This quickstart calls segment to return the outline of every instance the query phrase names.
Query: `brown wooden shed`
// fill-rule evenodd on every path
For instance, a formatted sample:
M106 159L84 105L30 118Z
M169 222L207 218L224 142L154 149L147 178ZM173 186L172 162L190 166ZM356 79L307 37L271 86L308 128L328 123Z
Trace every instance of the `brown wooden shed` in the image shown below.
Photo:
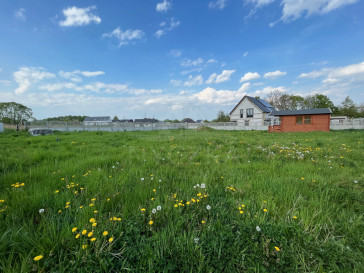
M281 111L273 111L270 116L280 117L280 125L269 126L269 132L299 132L322 131L330 131L330 117L332 112L330 108L317 108L315 109L289 110Z

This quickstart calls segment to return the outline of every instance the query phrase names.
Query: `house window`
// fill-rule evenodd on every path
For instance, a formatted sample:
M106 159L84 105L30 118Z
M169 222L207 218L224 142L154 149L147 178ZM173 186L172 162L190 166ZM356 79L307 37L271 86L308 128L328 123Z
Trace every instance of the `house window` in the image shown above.
M245 126L249 126L249 120L245 120Z
M251 108L246 110L247 114L247 118L252 117L253 117L253 110L255 109Z
M297 116L296 119L296 124L303 124L303 116Z
M304 123L307 124L311 124L311 116L305 116L304 119Z
M240 109L240 118L243 118L244 109Z

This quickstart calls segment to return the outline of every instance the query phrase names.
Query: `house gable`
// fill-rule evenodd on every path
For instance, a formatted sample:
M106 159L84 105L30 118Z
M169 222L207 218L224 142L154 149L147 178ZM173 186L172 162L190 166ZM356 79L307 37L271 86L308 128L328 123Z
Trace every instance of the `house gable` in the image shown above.
M274 108L269 103L262 99L258 99L253 97L248 96L244 96L240 101L234 108L230 113L230 121L248 122L250 121L255 122L259 122L263 123L265 119L267 119L269 114Z

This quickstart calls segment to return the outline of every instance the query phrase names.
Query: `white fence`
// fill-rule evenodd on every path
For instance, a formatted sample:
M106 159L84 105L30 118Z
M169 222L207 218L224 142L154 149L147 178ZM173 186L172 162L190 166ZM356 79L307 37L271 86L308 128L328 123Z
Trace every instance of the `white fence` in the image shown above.
M123 123L111 123L107 125L88 126L80 122L35 122L28 124L28 128L47 128L60 131L107 131L111 132L132 131L147 131L162 130L185 129L198 129L204 126L207 127L218 130L251 130L268 131L269 122L262 125L261 123L250 123L249 125L242 123L229 122L209 123L166 123L162 122L154 123L137 123L133 122ZM337 121L332 121L330 125L331 130L360 129L364 129L364 117L359 119L350 119L339 122Z

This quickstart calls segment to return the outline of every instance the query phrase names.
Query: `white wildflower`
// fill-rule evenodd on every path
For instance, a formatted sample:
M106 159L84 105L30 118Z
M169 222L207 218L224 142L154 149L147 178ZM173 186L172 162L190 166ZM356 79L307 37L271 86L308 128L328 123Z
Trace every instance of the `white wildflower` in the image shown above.
M356 180L352 181L355 183L358 183L358 181Z
M40 215L42 212L43 214L45 210L44 209L40 209L39 211Z
M144 178L141 178L141 181L144 181Z
M201 186L202 189L205 189L206 186L205 183L202 183Z
M199 241L199 238L194 238L194 241L197 245Z
M152 210L153 215L155 212L156 214L156 209L154 207Z
M161 210L162 209L161 206L157 206L157 210Z
M256 226L256 230L259 232L261 232L261 228L258 226Z
M208 204L206 207L207 210L210 210L211 208L210 204L209 206Z

